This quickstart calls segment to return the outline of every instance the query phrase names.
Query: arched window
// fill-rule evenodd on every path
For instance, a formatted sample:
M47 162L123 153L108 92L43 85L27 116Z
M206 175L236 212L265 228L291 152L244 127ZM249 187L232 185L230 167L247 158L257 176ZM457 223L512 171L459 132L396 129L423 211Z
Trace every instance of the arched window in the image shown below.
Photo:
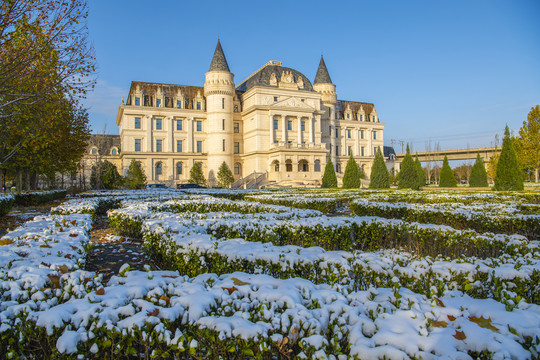
M273 168L275 172L279 172L279 161L275 160L272 163Z
M111 155L118 155L118 149L115 147L114 146L111 150Z
M97 155L98 153L98 151L96 147L92 147L90 151L91 154L93 155Z
M290 160L286 160L285 164L286 168L286 172L292 172L292 161Z
M159 180L160 175L162 175L162 164L161 162L157 162L155 166L155 179L158 180Z
M178 162L176 165L176 172L177 178L179 178L183 171L183 166L182 162Z
M309 170L309 165L307 161L308 160L303 159L299 161L298 166L298 171L301 172L308 172Z
M239 163L235 163L234 166L234 175L241 175L241 164Z
M315 172L319 172L321 171L321 167L320 160L315 160L314 165L314 170Z

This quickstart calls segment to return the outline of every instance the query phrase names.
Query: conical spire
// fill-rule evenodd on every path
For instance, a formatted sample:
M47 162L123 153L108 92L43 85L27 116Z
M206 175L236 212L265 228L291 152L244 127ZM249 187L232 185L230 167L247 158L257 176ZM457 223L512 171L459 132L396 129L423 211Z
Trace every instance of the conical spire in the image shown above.
M219 38L218 40L214 54L212 60L209 70L210 71L225 71L230 72L227 62L220 43Z
M322 54L319 66L315 77L314 84L332 84L332 82L329 74L327 69Z

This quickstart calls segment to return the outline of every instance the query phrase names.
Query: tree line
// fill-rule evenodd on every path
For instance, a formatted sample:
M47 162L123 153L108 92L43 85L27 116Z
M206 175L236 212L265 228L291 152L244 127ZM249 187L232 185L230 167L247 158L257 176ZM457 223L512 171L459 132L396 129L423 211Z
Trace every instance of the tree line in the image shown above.
M95 60L93 48L89 45L87 24L88 8L85 0L5 0L0 5L0 169L4 176L15 180L18 190L35 188L40 176L54 186L56 173L76 173L89 138L88 113L81 101L94 86Z

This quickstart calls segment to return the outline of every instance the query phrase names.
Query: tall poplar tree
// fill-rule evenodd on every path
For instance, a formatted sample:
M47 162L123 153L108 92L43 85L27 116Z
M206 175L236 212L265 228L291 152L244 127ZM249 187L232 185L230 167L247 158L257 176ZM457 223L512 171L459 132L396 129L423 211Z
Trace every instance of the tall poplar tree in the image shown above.
M497 164L494 189L498 191L504 191L523 190L523 183L522 174L514 149L508 126L506 126L501 153Z

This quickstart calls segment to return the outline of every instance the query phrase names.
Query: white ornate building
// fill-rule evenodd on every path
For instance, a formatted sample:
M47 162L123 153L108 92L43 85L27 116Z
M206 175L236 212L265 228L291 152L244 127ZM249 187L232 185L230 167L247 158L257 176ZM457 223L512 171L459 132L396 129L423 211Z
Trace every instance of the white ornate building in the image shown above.
M209 70L205 75L205 86L191 86L138 82L132 82L127 101L119 106L116 123L119 127L121 147L118 164L121 173L126 171L132 159L139 162L146 174L149 182L161 182L171 186L188 181L190 168L196 163L201 163L204 175L213 185L219 166L225 161L239 182L276 183L282 185L317 185L322 178L328 154L332 159L340 180L350 153L369 175L376 148L383 146L383 131L385 124L380 122L374 105L369 103L337 100L336 87L332 82L322 56L313 84L304 74L284 66L278 61L270 61L236 87L219 40Z

